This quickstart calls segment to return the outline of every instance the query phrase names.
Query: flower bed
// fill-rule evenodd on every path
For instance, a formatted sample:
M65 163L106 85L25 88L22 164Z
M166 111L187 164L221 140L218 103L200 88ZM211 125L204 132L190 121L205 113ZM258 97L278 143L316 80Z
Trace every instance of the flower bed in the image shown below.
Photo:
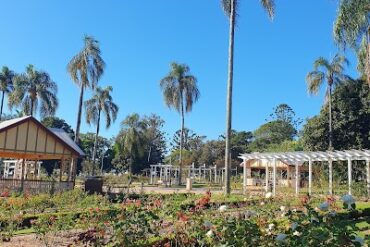
M73 245L110 246L274 246L280 245L289 246L363 246L369 237L358 236L359 227L355 224L370 218L368 205L356 210L356 204L351 196L344 196L340 203L335 197L328 197L319 202L318 198L303 197L298 201L288 197L274 198L246 198L242 196L230 198L225 198L208 193L202 196L187 194L159 195L127 195L116 199L117 203L110 203L106 198L97 196L90 196L78 191L70 194L58 195L48 199L41 196L34 198L30 197L24 201L16 197L7 199L0 208L2 214L0 223L2 239L8 242L20 227L31 227L34 232L45 246L53 246L60 233L74 231ZM12 213L5 214L10 207Z

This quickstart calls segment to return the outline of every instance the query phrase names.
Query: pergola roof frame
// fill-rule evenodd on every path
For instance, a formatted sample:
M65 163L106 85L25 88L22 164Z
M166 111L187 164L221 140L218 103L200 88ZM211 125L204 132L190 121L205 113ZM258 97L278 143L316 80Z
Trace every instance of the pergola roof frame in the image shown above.
M330 151L323 152L325 151L310 151L282 152L256 153L248 153L242 154L238 157L246 161L251 160L257 159L261 160L265 159L266 160L275 160L273 159L284 161L284 162L302 165L304 162L315 161L336 161L359 160L370 160L370 150L364 149L360 150Z

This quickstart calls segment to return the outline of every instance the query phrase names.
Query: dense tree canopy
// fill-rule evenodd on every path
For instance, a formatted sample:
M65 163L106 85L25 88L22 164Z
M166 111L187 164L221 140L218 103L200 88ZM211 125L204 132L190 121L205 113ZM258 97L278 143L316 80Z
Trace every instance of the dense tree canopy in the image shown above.
M47 117L41 120L41 123L45 126L51 128L58 128L62 129L66 132L72 137L70 138L74 138L74 132L72 128L65 120L54 116L49 116L51 117Z
M363 80L359 80L355 81L349 81L335 89L333 95L333 132L334 134L333 143L337 150L352 149L370 148L370 103L370 91L368 86ZM302 143L305 150L327 150L328 146L328 110L324 107L320 113L320 114L308 120L303 129Z
M155 115L141 117L141 116L135 113L128 116L122 121L122 128L115 141L115 156L114 163L116 168L121 170L126 169L130 169L134 173L140 173L142 169L147 168L150 164L159 163L163 161L166 148L165 137L162 129L164 122L159 116Z

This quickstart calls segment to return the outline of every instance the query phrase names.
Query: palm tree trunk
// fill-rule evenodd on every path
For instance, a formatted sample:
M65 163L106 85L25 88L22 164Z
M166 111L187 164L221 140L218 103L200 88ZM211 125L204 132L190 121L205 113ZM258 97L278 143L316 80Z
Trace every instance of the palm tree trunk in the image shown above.
M180 163L179 170L178 185L181 185L182 171L182 154L184 134L184 106L182 94L181 95L181 128L180 145Z
M30 116L33 116L34 106L34 100L31 99L31 105L30 112Z
M0 121L2 118L3 111L3 107L4 99L5 91L2 91L1 107L0 112Z
M234 40L235 18L235 0L231 0L231 7L229 33L229 47L228 70L227 92L226 113L226 127L225 150L225 186L224 191L225 195L230 195L230 171L231 167L230 148L231 150L230 143L231 134L232 118L232 97L233 75L233 68L234 46Z
M366 80L369 86L370 86L370 36L369 34L370 30L370 26L369 26L366 33L367 46L366 49L366 61L365 68L366 76Z
M328 98L329 103L328 101L329 123L329 151L333 151L333 146L332 141L333 143L332 125L332 100L331 96L332 92L332 85L330 84L328 89L329 91L328 96L329 100Z
M328 150L331 151L333 151L332 138L333 138L332 131L332 101L331 97L332 91L332 84L329 84L328 102L329 122L329 146ZM333 180L332 165L332 161L330 158L328 162L329 170L329 194L332 195L333 191L333 184L332 186Z
M94 143L94 147L92 156L93 168L93 174L91 175L95 175L95 160L97 149L98 138L100 126L100 120L101 110L99 110L98 113L97 127L96 132Z
M76 144L79 144L79 135L81 122L82 108L83 100L84 90L84 86L81 85L79 101L78 110L77 121L75 137L75 140L74 140Z

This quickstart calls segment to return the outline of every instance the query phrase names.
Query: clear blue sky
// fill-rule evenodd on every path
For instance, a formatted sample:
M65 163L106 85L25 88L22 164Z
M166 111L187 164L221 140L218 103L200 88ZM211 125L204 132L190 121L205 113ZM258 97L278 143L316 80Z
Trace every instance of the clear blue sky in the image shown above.
M178 114L165 107L159 85L159 80L168 73L170 61L176 61L189 64L192 73L198 78L201 97L191 113L186 116L186 126L209 138L216 138L225 130L225 103L227 74L228 22L221 9L219 0L123 0L119 1L75 0L52 1L34 0L5 0L1 2L0 65L6 65L18 72L22 72L27 64L33 64L39 69L47 71L58 84L60 105L57 114L75 128L78 97L79 91L71 81L65 67L69 61L82 47L82 39L85 34L92 35L101 42L102 55L107 64L104 76L100 82L101 86L110 85L114 87L113 97L120 108L118 119L109 130L102 129L101 134L110 138L118 132L121 120L128 114L135 112L142 114L158 113L166 122L165 129L171 136L180 126L180 118ZM240 14L236 31L234 96L233 101L233 128L239 130L253 130L262 124L272 111L273 107L280 103L287 103L294 109L299 117L304 118L318 114L323 100L323 93L317 97L309 97L306 90L305 76L312 68L312 63L318 56L333 57L337 50L332 37L332 27L337 8L337 0L304 0L296 1L276 0L276 16L273 22L269 21L258 0L250 1L242 0L240 6ZM351 66L347 73L357 77L355 58L350 56ZM83 123L82 132L96 130Z

